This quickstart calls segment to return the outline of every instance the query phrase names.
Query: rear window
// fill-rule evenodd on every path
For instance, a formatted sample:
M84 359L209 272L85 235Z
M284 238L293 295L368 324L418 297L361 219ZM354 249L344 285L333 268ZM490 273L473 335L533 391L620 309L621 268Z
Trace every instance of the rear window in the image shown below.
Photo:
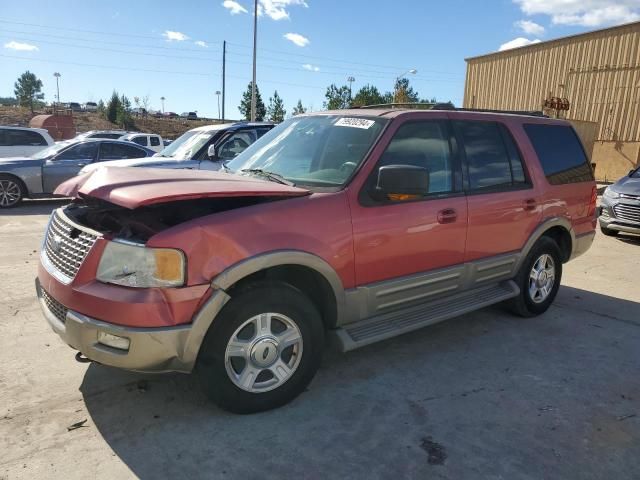
M0 146L47 146L48 144L42 135L37 132L26 130L19 130L7 129L3 130L3 134L0 134Z
M547 179L551 185L585 182L594 180L593 172L577 135L572 127L559 125L525 124L524 128L535 150Z
M160 141L159 138L154 136L155 137L150 137L150 142L151 146L158 146L160 145Z

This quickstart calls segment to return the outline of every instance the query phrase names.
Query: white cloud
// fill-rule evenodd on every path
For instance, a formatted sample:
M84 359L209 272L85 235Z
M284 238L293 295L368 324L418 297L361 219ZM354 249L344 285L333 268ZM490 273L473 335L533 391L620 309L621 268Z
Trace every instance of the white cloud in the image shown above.
M514 23L514 24L518 29L522 30L525 34L539 36L543 35L545 32L545 28L541 25L532 21L526 20L521 20Z
M317 72L321 69L317 66L310 64L304 64L303 63L302 68L309 71Z
M31 44L16 42L17 41L12 41L4 44L4 48L20 51L37 51L40 49L36 46Z
M168 41L184 41L189 39L189 37L185 34L180 32L167 30L161 35L164 36L167 40Z
M551 23L559 25L574 25L592 27L615 25L640 20L640 2L636 0L513 0L526 15L546 15L551 17Z
M231 15L234 15L242 13L248 13L248 10L243 6L237 2L233 0L227 0L223 1L222 6L230 11Z
M273 20L289 19L289 14L288 9L292 6L300 6L309 7L305 0L259 0L258 11L259 16L265 15L265 14Z
M519 37L503 44L499 47L499 51L502 51L521 47L533 44L539 43L542 41L538 39L531 40L523 37Z
M207 43L201 40L197 40L199 41L195 41L194 44L201 47L206 48L208 47Z
M283 37L290 41L296 45L300 47L304 47L309 44L310 40L302 35L295 33L286 33Z

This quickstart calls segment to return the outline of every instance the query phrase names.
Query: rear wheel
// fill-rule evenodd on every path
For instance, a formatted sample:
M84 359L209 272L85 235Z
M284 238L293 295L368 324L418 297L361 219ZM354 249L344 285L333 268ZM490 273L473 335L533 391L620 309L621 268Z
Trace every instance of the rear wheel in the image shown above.
M313 303L301 292L288 284L279 282L257 283L234 295L214 321L201 346L196 372L207 395L219 406L234 413L253 413L278 407L289 402L302 392L313 378L320 364L324 341L324 330L321 318Z
M613 237L618 236L619 232L615 230L612 230L608 228L601 225L600 228L601 232L606 236L608 236Z
M520 294L508 302L510 309L515 313L524 317L531 317L544 313L555 299L560 285L562 274L562 267L561 252L555 241L548 237L542 236L534 246L525 259L515 279L520 289Z
M24 191L21 182L13 176L4 174L0 174L0 208L9 208L17 206L22 200L24 196Z

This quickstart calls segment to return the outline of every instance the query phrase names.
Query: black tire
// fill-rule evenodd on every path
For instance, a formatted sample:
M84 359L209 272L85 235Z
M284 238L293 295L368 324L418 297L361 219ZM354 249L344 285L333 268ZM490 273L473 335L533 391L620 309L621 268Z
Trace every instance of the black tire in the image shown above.
M5 208L12 208L18 206L22 201L25 197L26 193L24 185L21 180L16 177L12 175L6 174L0 174L0 182L4 182L0 186L0 209ZM8 198L3 195L4 190L8 185L9 181L14 187L12 188L17 188L18 197L17 201L13 201L9 204L4 204L3 197Z
M531 317L539 315L545 312L553 302L557 294L561 282L562 272L562 257L560 249L554 240L548 237L544 236L538 240L525 259L517 275L514 280L520 289L520 294L506 303L513 313L523 317ZM544 254L550 255L554 262L555 274L554 283L549 294L544 301L537 303L532 299L529 288L529 279L531 271L535 263Z
M215 403L222 408L233 413L245 414L263 411L279 407L289 402L302 393L311 381L320 365L324 344L324 329L321 317L313 303L302 292L290 285L282 282L259 282L241 290L228 302L213 323L202 343L195 371L206 394ZM225 362L225 352L229 341L237 330L250 318L267 312L271 312L287 316L298 327L302 341L302 354L297 367L292 375L275 389L258 393L243 390L230 379Z
M605 236L614 237L618 236L619 232L615 230L611 230L601 225L600 228L601 231Z

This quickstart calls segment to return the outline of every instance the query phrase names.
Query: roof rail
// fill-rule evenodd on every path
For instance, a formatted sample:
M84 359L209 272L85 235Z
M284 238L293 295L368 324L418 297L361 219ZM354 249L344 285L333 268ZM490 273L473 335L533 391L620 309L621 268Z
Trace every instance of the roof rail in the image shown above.
M544 117L549 117L542 111L516 110L480 109L472 108L457 108L450 102L427 103L419 102L414 103L390 103L361 106L355 106L351 108L369 109L392 108L430 110L442 110L467 112L490 113L508 114L529 116Z

